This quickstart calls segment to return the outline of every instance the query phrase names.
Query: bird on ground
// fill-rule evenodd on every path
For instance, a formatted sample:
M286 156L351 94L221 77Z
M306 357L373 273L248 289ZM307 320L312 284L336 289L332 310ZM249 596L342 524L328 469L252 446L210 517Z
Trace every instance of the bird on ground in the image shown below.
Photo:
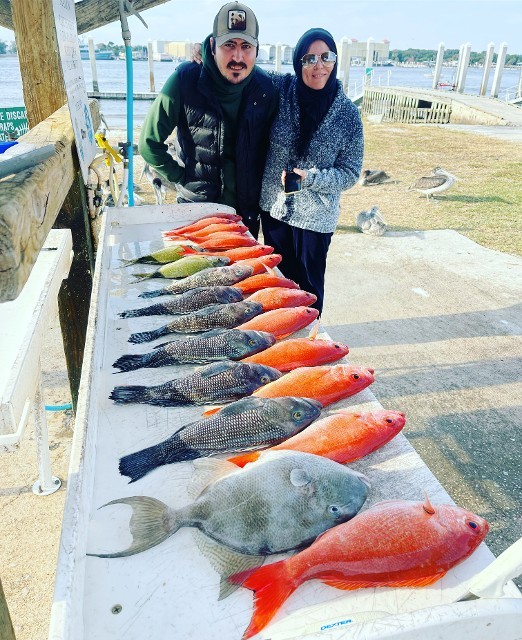
M426 195L428 201L434 194L443 192L450 188L457 180L456 176L439 167L435 167L431 175L421 177L414 182L409 188L408 190L414 190Z
M387 228L387 225L383 218L379 208L375 205L368 211L363 211L358 214L356 220L356 226L362 233L370 235L379 236L384 234Z
M382 184L386 182L390 181L390 177L385 171L379 170L371 170L367 169L363 171L363 172L358 183L362 186L372 186L378 184Z

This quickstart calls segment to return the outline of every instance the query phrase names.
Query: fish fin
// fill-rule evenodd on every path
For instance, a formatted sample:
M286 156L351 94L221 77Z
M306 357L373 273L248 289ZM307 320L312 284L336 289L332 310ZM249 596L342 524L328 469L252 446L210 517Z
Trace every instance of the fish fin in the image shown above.
M330 580L326 579L321 581L325 584L332 587L343 590L355 590L363 588L389 587L393 588L406 587L421 587L431 585L443 577L446 572L440 572L433 575L425 576L415 579L396 580L384 581L370 581Z
M260 453L256 451L252 452L244 453L227 459L234 464L239 467L243 467L248 463L256 461L260 457Z
M228 577L234 574L259 567L263 564L264 556L253 556L239 553L220 544L210 538L199 530L195 529L192 532L196 545L204 557L208 560L212 567L220 575L220 590L218 600L222 600L226 598L239 588L239 586L228 581Z
M191 480L187 488L187 492L190 497L195 500L211 483L216 481L233 473L239 472L238 467L224 459L210 458L199 458L193 461L194 472Z
M124 551L106 554L88 554L86 555L106 558L125 557L139 553L160 544L178 530L182 524L181 518L166 518L167 514L172 515L173 513L166 504L152 497L140 496L132 496L127 498L117 499L105 504L101 508L115 504L125 504L130 506L132 510L132 515L129 523L129 527L132 538L132 544Z
M161 447L157 445L153 446L122 457L119 462L119 471L121 475L126 476L130 478L130 483L135 482L166 462L161 459Z
M223 409L223 405L215 405L217 406L212 406L202 412L202 416L204 417L208 417L214 415Z
M152 278L161 277L160 273L156 271L152 272L144 273L135 273L131 274L137 279L133 282L137 282Z
M252 617L249 625L243 636L243 640L247 640L261 631L272 619L285 601L293 592L297 588L298 584L291 582L286 570L286 560L276 562L263 566L258 569L250 569L234 575L229 578L229 582L240 585L254 591L254 608Z
M201 250L203 249L198 250L192 246L186 245L183 246L184 251L184 255L189 255L200 254L205 251Z
M431 504L427 493L425 490L425 502L423 505L423 509L427 514L431 515L435 514L435 510L433 506Z
M109 398L117 403L122 404L145 402L148 398L149 387L134 385L132 386L116 386L110 394Z
M290 331L290 332L280 335L277 336L277 341L279 341L285 338L286 338L296 332L294 331Z
M308 336L309 340L315 340L319 331L320 326L320 322L319 319L318 319L312 328Z
M214 363L209 366L199 368L199 372L202 378L211 378L224 372L231 368L233 368L236 363L226 360Z
M277 274L273 268L268 265L264 264L266 270L270 275L277 276Z
M162 296L168 294L164 287L163 289L154 290L150 291L146 291L139 294L140 299L141 298L150 298Z

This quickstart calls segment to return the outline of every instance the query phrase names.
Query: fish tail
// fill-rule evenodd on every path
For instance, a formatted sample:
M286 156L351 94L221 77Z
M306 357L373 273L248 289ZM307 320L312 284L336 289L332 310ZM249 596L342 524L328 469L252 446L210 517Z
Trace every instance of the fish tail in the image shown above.
M124 267L133 265L134 264L138 263L140 259L120 259L121 264L120 266Z
M144 386L134 385L132 386L116 386L110 394L109 399L113 400L117 403L122 404L142 402L147 402L150 395L150 391L148 387Z
M166 327L162 327L156 330L134 333L129 337L128 341L132 343L137 344L150 341L168 334Z
M243 636L242 640L246 640L256 635L270 622L284 602L299 585L290 580L286 570L286 561L282 560L262 567L258 569L250 569L231 576L228 580L234 584L239 584L254 591L254 609L250 623Z
M166 463L162 457L160 445L156 445L122 457L119 462L119 470L121 475L129 477L131 483L136 481L143 477L156 468Z
M120 318L141 317L139 316L147 315L147 313L144 313L145 309L135 309L133 310L129 310L122 312L118 314Z
M158 545L169 537L179 529L182 523L180 518L172 518L173 513L166 504L154 498L143 496L134 496L125 498L113 500L102 507L115 504L125 504L131 506L132 514L129 525L132 541L131 546L120 552L104 554L86 554L102 558L111 558L124 557L136 554Z
M133 273L132 275L136 278L135 282L142 281L148 279L157 277L157 272L148 272L146 273Z
M118 368L122 371L130 371L141 368L151 366L159 366L155 364L157 357L157 353L155 352L140 355L136 354L129 354L122 356L115 361L113 365L114 368Z
M249 452L241 454L228 458L228 461L240 467L243 467L250 462L256 461L260 457L260 452L254 451L253 452Z
M150 298L162 296L168 294L168 292L163 288L164 289L160 289L151 291L142 292L139 296L139 297L144 298Z

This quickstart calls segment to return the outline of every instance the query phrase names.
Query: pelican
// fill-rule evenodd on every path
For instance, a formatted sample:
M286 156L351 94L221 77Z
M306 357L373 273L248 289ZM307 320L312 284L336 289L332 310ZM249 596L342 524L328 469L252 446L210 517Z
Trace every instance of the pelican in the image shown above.
M418 179L410 186L408 190L414 190L426 195L428 202L431 195L445 191L451 187L457 180L457 177L439 167L433 169L432 175L422 177Z
M140 176L140 181L145 177L152 185L155 195L156 203L160 205L163 204L167 191L176 191L175 186L167 180L160 176L149 164L145 163Z
M366 169L362 174L362 175L358 183L362 186L370 186L384 183L390 180L390 176L384 171L378 170L371 171L373 170Z
M370 235L380 236L384 234L387 228L387 225L382 216L379 208L375 205L368 211L363 211L358 214L356 220L356 225L361 232Z

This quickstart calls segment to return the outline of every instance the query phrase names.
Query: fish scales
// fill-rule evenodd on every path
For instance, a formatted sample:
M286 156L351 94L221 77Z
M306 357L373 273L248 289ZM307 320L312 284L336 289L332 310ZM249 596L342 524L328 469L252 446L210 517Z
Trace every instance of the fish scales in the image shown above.
M164 288L157 290L140 293L140 297L147 298L173 294L181 294L195 288L202 287L227 286L233 285L250 276L253 272L253 268L249 266L231 265L233 266L217 267L206 269L186 278L172 283Z
M307 426L320 415L321 404L306 398L287 397L275 399L245 398L225 407L219 414L187 424L163 442L120 458L119 470L121 474L130 477L132 483L160 466L233 451L247 451L272 445L296 434Z
M280 377L282 373L268 366L227 361L212 363L197 370L193 374L172 380L164 384L150 387L142 386L116 386L109 398L121 404L138 402L161 406L169 406L231 402L250 394L261 386Z
M262 312L262 303L243 301L224 305L213 305L194 312L176 317L169 323L155 330L131 334L128 341L132 343L140 343L150 341L172 333L196 333L218 328L233 328L247 321Z
M128 371L146 367L153 368L184 363L205 363L228 359L237 360L267 348L275 343L275 337L271 334L264 332L251 330L245 331L234 329L228 330L213 330L199 336L178 340L155 346L154 351L144 354L133 354L121 356L112 366L123 371Z
M237 289L233 287L200 287L189 290L165 302L156 304L146 307L125 311L119 314L120 318L136 317L158 315L178 315L187 314L212 305L221 304L227 304L241 301L243 297L242 293Z
M164 264L155 271L144 273L132 273L137 281L141 281L154 278L175 279L180 279L185 278L207 269L230 265L230 259L226 257L196 255L188 255L174 262Z

